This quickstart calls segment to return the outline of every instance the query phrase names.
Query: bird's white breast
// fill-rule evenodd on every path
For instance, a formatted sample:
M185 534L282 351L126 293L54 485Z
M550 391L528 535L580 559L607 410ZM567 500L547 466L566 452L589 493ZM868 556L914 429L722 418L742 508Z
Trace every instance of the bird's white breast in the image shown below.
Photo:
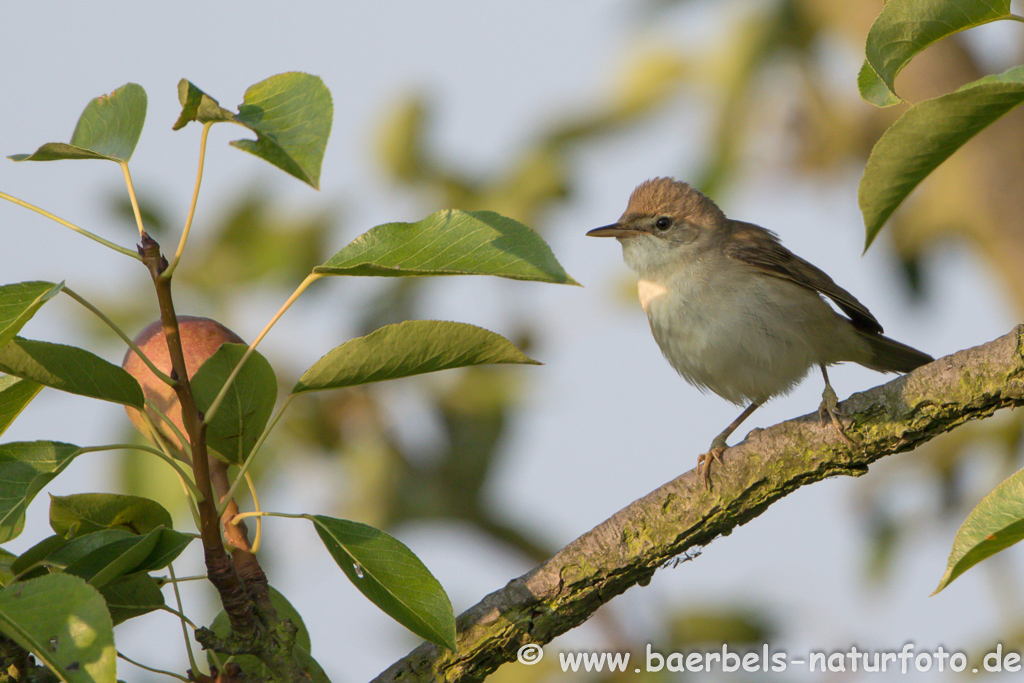
M710 267L704 262L684 264L670 274L647 274L638 281L638 295L656 341L671 365L689 382L739 404L753 400L760 401L787 390L804 375L809 367L819 361L816 351L805 339L806 317L828 316L834 315L813 292L796 292L796 299L784 290L791 284L773 278L757 277L742 269L731 271Z
M650 315L650 307L655 300L660 299L668 294L668 288L663 284L657 281L640 278L638 282L638 290L639 300L644 311Z

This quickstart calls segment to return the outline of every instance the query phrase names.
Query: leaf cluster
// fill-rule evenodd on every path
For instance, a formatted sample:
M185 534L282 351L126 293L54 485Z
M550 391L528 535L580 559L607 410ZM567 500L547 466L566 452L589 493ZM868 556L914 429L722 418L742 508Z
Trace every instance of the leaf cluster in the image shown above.
M418 635L447 648L455 648L455 622L450 601L438 581L408 547L387 533L362 523L305 512L255 512L239 515L233 498L268 435L292 401L311 393L484 364L537 364L502 336L468 323L406 319L337 345L309 368L281 400L273 367L254 349L292 303L316 280L338 275L400 277L480 275L575 285L538 234L523 224L489 211L442 211L415 223L391 223L371 229L311 271L251 345L223 343L191 377L156 372L183 399L194 399L194 412L186 416L179 450L149 430L155 447L135 447L170 464L187 492L199 534L174 531L169 511L144 497L86 492L50 500L50 523L55 533L19 555L0 550L0 639L36 659L62 680L115 681L114 625L166 607L162 587L176 584L169 564L195 539L202 538L211 579L222 569L209 559L222 557L222 542L242 551L245 561L228 568L255 602L249 607L231 604L223 594L225 611L196 636L208 649L212 675L231 663L249 668L247 675L291 680L297 672L327 680L311 655L308 632L285 597L251 575L259 540L251 545L241 519L252 515L308 519L348 580L378 607ZM109 317L63 283L25 282L0 286L0 412L0 434L45 387L123 405L171 423L146 397L136 377L84 348L23 338L18 333L45 303L64 292L106 322L140 357L145 355ZM317 189L333 113L331 95L318 76L286 72L250 87L237 111L230 111L186 79L178 85L182 111L173 129L201 123L200 176L209 127L230 122L252 131L257 137L231 143ZM170 293L172 276L185 250L196 204L195 196L174 258L168 262L146 230L127 168L145 122L147 98L142 86L130 83L87 104L69 143L46 143L30 154L11 155L13 161L106 160L121 166L142 242L137 253L61 220L71 229L143 262L152 273L165 330L177 324ZM89 446L39 441L0 444L0 544L23 532L28 503L80 454L128 445ZM283 656L263 649L250 638L267 625L244 622L253 609L272 627L267 637L287 650ZM67 632L69 620L80 620L94 636L86 639ZM172 360L180 339L167 335ZM223 521L224 537L207 535ZM208 463L199 455L208 449L218 457ZM16 203L46 215L45 211L4 195ZM210 504L209 492L215 492L220 506Z

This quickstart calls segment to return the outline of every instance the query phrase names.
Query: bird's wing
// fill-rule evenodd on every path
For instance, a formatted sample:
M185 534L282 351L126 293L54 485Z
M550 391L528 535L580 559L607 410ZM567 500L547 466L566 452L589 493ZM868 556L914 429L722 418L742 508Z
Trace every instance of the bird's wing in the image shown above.
M828 297L848 316L856 327L865 331L879 333L884 330L868 309L849 292L836 284L831 277L817 267L796 255L782 245L775 234L757 225L731 220L732 228L724 247L726 256L770 275L788 280Z

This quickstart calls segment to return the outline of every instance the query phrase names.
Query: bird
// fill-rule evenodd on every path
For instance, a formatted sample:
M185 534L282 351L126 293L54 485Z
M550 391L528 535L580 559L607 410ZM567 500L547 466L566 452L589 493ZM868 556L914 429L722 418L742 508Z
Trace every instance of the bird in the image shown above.
M669 363L688 383L745 408L713 441L708 451L698 458L697 471L709 488L711 461L721 462L730 434L767 400L787 393L817 365L826 383L818 413L823 425L828 418L845 440L852 442L842 425L836 394L829 381L827 367L842 362L854 362L882 373L906 373L934 360L930 355L882 335L883 327L862 303L824 272L786 248L774 232L748 222L729 219L711 199L685 182L661 176L641 183L632 193L625 211L616 223L590 230L588 236L618 238L626 264L638 275L638 296L655 340Z

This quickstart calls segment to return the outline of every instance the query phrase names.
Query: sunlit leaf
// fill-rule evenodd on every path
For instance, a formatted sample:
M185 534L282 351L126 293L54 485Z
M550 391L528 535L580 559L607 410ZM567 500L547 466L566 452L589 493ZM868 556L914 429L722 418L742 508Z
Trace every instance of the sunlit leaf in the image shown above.
M366 336L353 339L332 350L306 371L293 388L293 393L331 389L393 379L465 366L499 363L537 364L503 337L480 327L457 322L413 320L383 327Z
M462 275L469 274L492 275L514 279L566 284L578 284L564 271L543 239L532 229L514 220L489 211L464 212L457 210L443 210L415 223L391 223L378 226L361 235L313 271L329 275L401 276Z
M58 294L64 286L63 282L57 284L39 281L10 284L0 287L0 348L11 341L20 330L43 304Z
M277 384L273 369L267 360L257 352L253 352L236 378L207 428L207 444L230 462L241 464L249 454L267 424L277 397ZM191 380L192 388L199 410L206 412L247 349L245 344L225 343L197 370Z
M869 30L865 46L866 61L881 82L882 88L862 71L859 81L862 97L876 106L886 106L901 101L895 93L894 82L897 75L912 58L934 42L954 33L1010 16L1010 0L890 0L884 4L880 13Z
M67 539L105 529L121 529L136 534L146 534L158 527L172 528L172 518L169 512L156 501L132 495L101 493L85 493L66 496L51 496L49 516L51 528L59 535Z
M873 240L891 214L923 179L971 138L1024 100L1024 66L1017 66L1002 73L981 78L949 94L921 102L907 110L882 136L873 148L860 183L859 202L866 226L866 249Z
M20 534L24 527L26 507L44 486L68 466L73 459L82 452L80 447L70 444L46 441L0 443L0 543L7 542Z
M246 91L243 104L234 120L257 133L257 140L235 140L232 145L260 157L310 185L318 190L321 166L333 119L333 105L330 93L320 77L298 72L290 72L273 76L252 86Z
M440 584L412 551L398 540L382 531L360 523L317 515L308 515L325 546L350 581L369 599L386 613L417 635L454 651L456 647L455 619L449 598Z
M1020 470L1003 481L980 502L969 514L956 534L945 572L933 594L938 593L969 568L989 557L1024 539L1024 470Z
M144 407L144 399L141 387L133 377L120 367L112 364L87 351L76 347L25 339L17 337L0 349L0 371L67 392L140 408Z
M94 588L77 577L65 574L54 574L12 584L0 591L0 632L31 653L61 680L71 683L116 683L116 654L113 637L113 624L102 595Z
M8 157L15 161L47 161L65 159L105 159L117 162L127 162L131 157L141 135L147 108L147 97L144 89L137 84L129 83L109 94L95 98L87 106L80 117L69 144L61 143L46 143L31 154L19 154Z

